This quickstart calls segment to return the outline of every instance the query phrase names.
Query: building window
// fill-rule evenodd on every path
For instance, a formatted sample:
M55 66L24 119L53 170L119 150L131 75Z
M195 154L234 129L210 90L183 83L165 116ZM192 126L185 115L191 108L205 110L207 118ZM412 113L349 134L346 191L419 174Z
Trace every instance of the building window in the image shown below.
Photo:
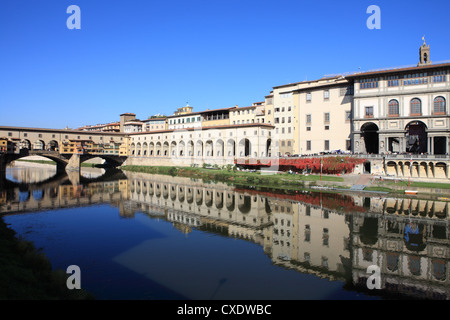
M311 131L311 127L306 127L306 131Z
M324 123L326 123L326 124L330 122L330 113L324 113Z
M413 115L420 115L422 114L421 105L421 100L417 98L415 98L411 100L410 107L410 114Z
M309 151L311 150L311 141L306 141L306 150Z
M291 117L288 117L288 123L291 123Z
M11 137L12 136L12 132L9 132L8 135L9 136Z
M324 90L324 99L327 100L329 99L329 90Z
M433 72L433 82L437 83L441 82L445 82L446 80L446 72L444 71Z
M329 126L325 126L325 130L329 130Z
M436 97L434 100L434 114L445 114L446 110L446 102L444 98L440 96L441 97Z
M306 116L306 122L307 124L311 124L311 115L309 114L307 115Z
M287 144L288 147L292 146L291 145L291 141L288 141Z
M329 140L325 140L324 143L324 150L327 151L329 150Z
M275 124L279 124L279 118L275 118L275 120L274 118L275 122L274 120Z
M290 135L291 131L291 127L288 127L288 132Z
M414 85L427 84L428 82L427 73L417 73L415 74L409 74L404 76L404 84L405 86Z
M306 101L310 102L312 99L311 93L307 93L306 96Z
M367 89L378 88L378 78L370 78L368 79L361 79L360 85L360 89Z
M392 117L393 116L399 116L399 103L398 101L394 99L389 102L388 109L388 115Z
M345 121L351 121L351 111L346 111L345 116Z
M387 78L387 83L388 87L395 87L399 86L399 76L390 76L388 77Z
M373 118L373 106L368 106L370 107L365 107L365 118Z
M288 112L290 112L292 109L290 105L288 108Z

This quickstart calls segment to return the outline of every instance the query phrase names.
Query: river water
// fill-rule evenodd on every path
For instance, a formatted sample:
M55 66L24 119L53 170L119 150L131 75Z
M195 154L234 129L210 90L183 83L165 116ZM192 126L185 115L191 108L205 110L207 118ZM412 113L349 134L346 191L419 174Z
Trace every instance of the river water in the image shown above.
M450 248L449 241L448 204L444 202L426 200L386 198L359 194L332 194L303 192L279 193L269 190L248 189L187 178L114 171L84 172L77 182L46 167L32 167L28 166L9 167L0 194L0 215L22 237L33 242L50 260L54 269L65 269L73 264L80 268L82 288L93 293L96 299L209 300L260 300L399 299L450 299L449 266ZM371 277L370 284L380 283L379 289L370 287L367 280ZM369 267L375 268L376 274L368 273Z

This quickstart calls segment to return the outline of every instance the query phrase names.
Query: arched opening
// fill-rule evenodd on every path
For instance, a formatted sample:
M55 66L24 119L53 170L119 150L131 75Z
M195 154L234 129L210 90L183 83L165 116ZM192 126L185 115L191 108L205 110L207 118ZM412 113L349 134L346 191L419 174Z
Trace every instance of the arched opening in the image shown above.
M222 209L223 207L223 196L224 196L223 192L217 192L216 194L215 205L216 203L216 208L218 209Z
M54 140L53 140L49 142L47 146L47 150L50 151L59 151L58 146L58 142Z
M268 139L266 143L266 155L267 157L271 157L272 153L272 140L270 139Z
M386 166L386 172L389 176L390 175L398 176L397 165L394 161L389 161Z
M227 193L226 206L228 211L234 211L235 207L235 195L233 194Z
M361 128L361 136L363 137L365 145L365 150L367 154L378 154L379 152L379 129L377 125L373 123L365 123Z
M170 155L173 156L177 156L177 143L174 141L171 142L170 151Z
M197 204L199 206L203 204L203 191L199 189L198 188L195 196L196 205Z
M240 151L239 152L239 156L247 157L251 155L251 144L249 140L249 139L244 138L246 139L242 139L239 143L239 147Z
M214 151L213 142L211 140L207 140L209 141L206 141L205 148L207 158L208 157L213 157L214 155Z
M224 144L223 140L219 139L218 141L217 139L216 146L216 156L219 157L223 157L224 155Z
M183 141L182 140L179 144L178 149L178 153L180 157L186 156L185 155L185 142Z
M152 141L149 145L149 156L154 156L155 150L154 152L155 148L154 144Z
M39 140L35 141L35 142L33 146L33 150L45 150L45 145L44 141L40 140Z
M166 157L169 156L169 144L166 140L166 142L164 142L163 147L163 151L162 149L163 155L164 156Z
M148 145L145 141L143 144L142 154L145 156L147 156L148 152Z
M157 142L156 145L155 152L156 156L161 156L162 148L162 146L160 142Z
M25 139L21 141L19 147L20 149L24 149L31 150L31 142L29 140Z
M200 157L204 156L203 155L203 142L199 140L198 142L197 140L196 146L197 150L196 153L197 151L197 156Z
M194 156L194 145L193 141L189 141L187 145L187 155L190 157Z
M428 145L427 142L427 126L423 122L419 121L414 121L409 123L406 127L406 151L413 154L417 154L426 153Z
M239 197L238 204L238 208L240 212L245 214L250 212L251 210L251 198L250 196L246 196L240 195Z
M233 139L229 139L227 142L227 153L228 157L235 157L236 155L236 144L234 140Z
M142 147L141 143L137 143L136 148L136 154L137 156L141 156Z

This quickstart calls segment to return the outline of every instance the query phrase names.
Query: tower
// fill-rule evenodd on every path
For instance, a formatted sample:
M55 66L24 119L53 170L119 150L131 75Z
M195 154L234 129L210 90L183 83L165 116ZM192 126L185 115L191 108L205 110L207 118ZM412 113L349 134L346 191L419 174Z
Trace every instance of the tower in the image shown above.
M420 47L419 52L420 56L419 58L419 62L418 66L422 66L427 65L432 63L430 59L430 47L425 42L425 37L422 38L423 42L423 45Z
M136 119L136 115L133 113L125 113L120 115L120 132L124 132L124 126L125 122L131 121Z

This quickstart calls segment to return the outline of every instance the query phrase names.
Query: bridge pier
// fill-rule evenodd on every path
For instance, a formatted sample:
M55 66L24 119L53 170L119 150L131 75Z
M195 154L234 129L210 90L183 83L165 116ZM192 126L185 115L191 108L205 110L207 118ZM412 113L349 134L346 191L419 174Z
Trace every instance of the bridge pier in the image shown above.
M76 154L73 154L69 160L69 161L66 167L65 168L66 171L69 172L77 171L79 174L81 165L80 155Z

